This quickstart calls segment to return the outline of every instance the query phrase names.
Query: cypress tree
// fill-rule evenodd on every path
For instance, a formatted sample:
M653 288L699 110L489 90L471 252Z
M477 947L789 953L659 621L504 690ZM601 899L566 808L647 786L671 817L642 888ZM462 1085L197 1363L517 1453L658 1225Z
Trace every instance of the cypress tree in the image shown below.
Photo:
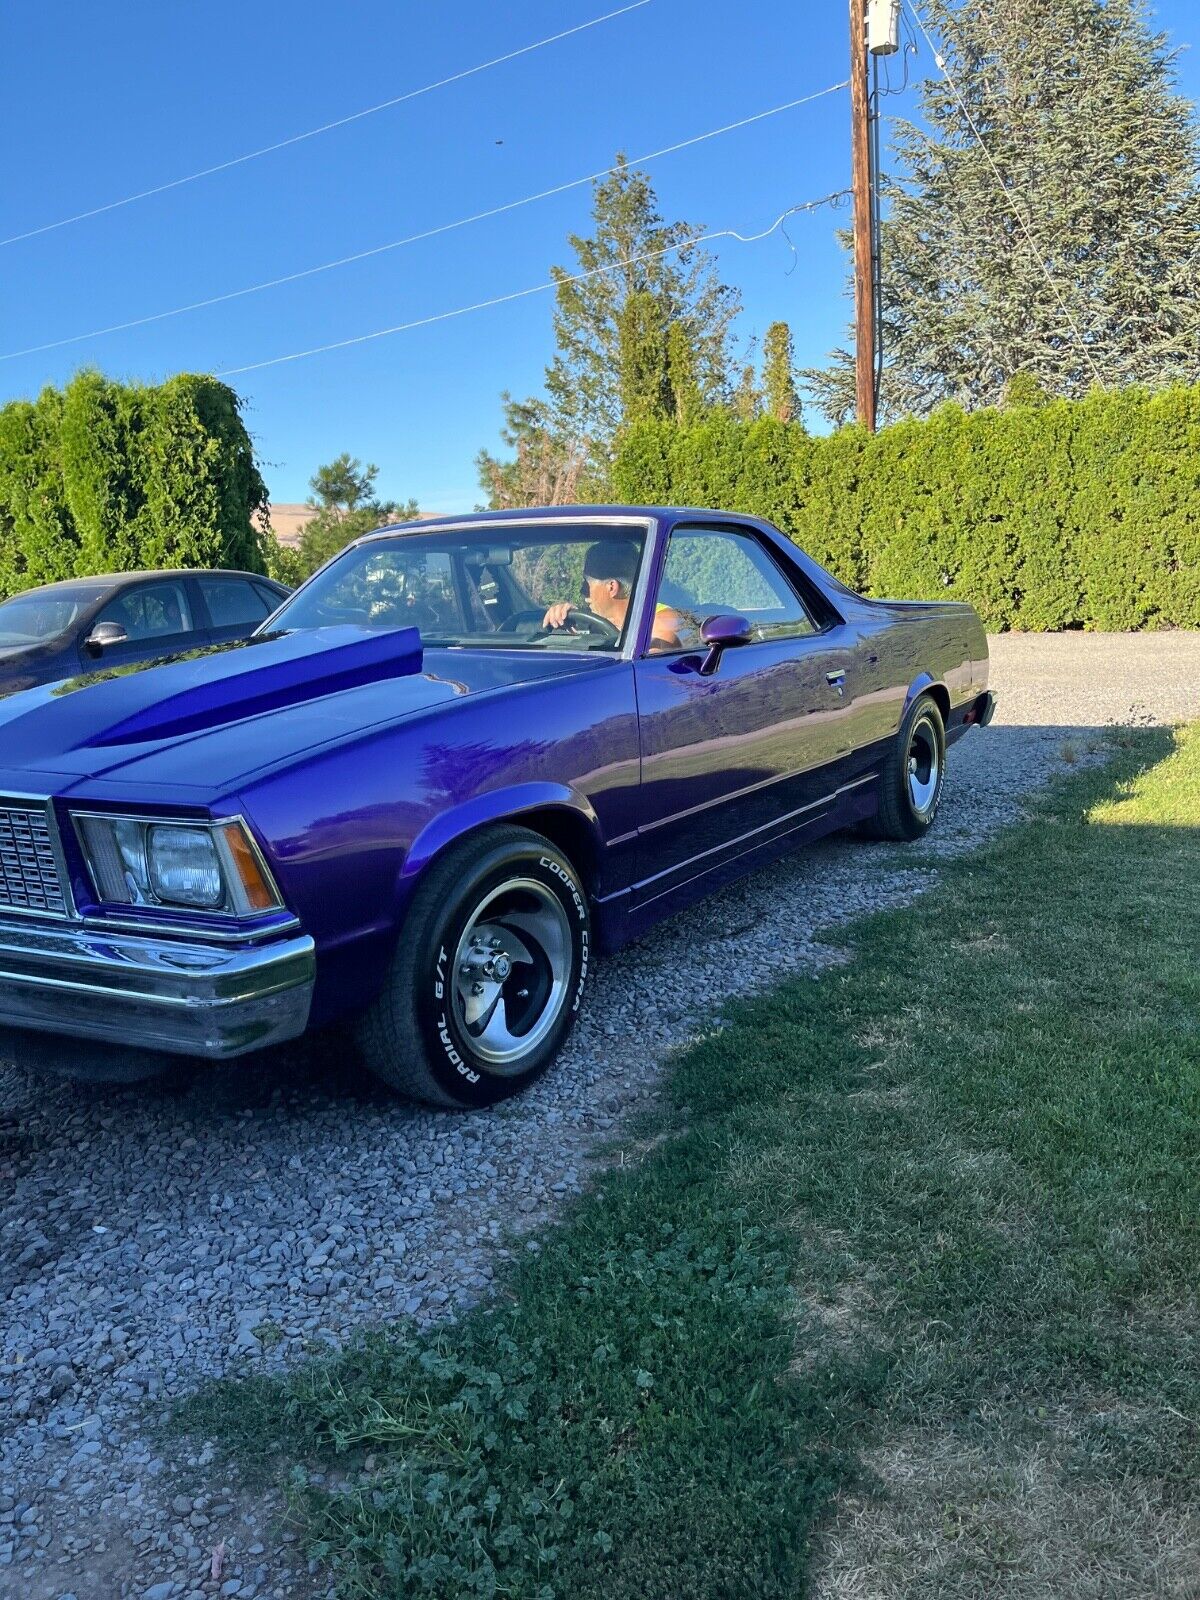
M764 339L764 365L763 382L766 414L780 421L789 422L799 420L801 408L796 388L796 379L791 332L787 322L777 321L768 326Z
M755 368L752 362L746 362L742 366L731 400L733 414L740 422L751 422L762 414L763 396L757 382Z
M157 386L119 383L93 371L83 371L61 390L47 387L35 402L17 401L0 408L0 594L62 578L146 567L237 567L263 571L267 550L263 521L267 495L234 391L210 376L180 374Z
M697 372L696 351L687 327L682 320L678 319L669 324L666 341L666 362L671 404L671 416L682 426L689 426L700 420L706 408Z
M925 414L947 398L970 409L1003 401L1006 384L1023 372L1050 397L1079 397L1099 379L1109 387L1194 382L1200 375L1200 155L1191 107L1176 91L1175 53L1150 24L1143 0L925 0L922 8L979 136L940 71L922 86L923 127L897 125L881 240L885 366L881 396L885 415ZM805 375L824 412L838 422L853 412L853 358L843 349L828 370Z
M630 293L617 315L619 396L623 422L630 423L648 421L667 415L673 406L667 369L667 331L661 300L646 289Z

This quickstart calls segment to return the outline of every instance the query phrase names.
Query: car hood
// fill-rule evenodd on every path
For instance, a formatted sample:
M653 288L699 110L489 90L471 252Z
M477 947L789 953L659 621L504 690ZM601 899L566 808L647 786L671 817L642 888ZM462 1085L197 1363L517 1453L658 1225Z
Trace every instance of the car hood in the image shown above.
M229 793L247 777L295 759L305 751L448 704L466 695L603 663L579 657L517 651L424 650L417 628L383 632L348 625L284 634L269 634L202 648L171 658L103 670L0 698L0 793L66 794L85 784L96 796L98 779L115 792L140 789L158 801L203 804L209 797Z

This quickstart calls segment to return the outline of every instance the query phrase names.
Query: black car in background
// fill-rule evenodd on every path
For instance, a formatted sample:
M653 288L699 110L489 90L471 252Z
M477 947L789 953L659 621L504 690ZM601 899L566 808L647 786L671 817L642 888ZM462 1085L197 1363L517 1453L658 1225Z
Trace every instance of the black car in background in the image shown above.
M260 575L226 570L172 571L115 574L67 580L29 590L0 603L0 695L107 667L169 655L205 644L241 638L250 634L291 593L285 586Z

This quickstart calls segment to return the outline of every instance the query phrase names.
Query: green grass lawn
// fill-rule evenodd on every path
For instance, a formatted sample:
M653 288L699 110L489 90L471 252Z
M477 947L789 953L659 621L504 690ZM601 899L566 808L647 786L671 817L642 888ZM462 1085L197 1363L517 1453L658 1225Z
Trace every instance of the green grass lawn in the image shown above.
M1020 828L943 871L941 886L906 909L870 918L847 933L852 962L730 1010L728 1026L675 1064L659 1111L626 1142L626 1158L511 1270L497 1298L435 1336L380 1338L280 1383L257 1379L214 1386L182 1409L176 1425L224 1441L246 1468L286 1476L317 1553L331 1561L345 1595L626 1597L1104 1595L1200 1593L1197 1163L1200 1135L1200 733L1123 735L1109 768L1077 772Z

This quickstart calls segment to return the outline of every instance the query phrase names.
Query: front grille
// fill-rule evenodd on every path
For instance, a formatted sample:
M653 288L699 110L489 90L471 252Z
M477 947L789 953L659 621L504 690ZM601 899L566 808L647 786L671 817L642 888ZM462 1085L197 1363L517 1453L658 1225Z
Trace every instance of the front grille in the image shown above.
M67 907L62 881L53 845L47 811L40 807L29 807L0 800L0 907L59 916L67 915Z

